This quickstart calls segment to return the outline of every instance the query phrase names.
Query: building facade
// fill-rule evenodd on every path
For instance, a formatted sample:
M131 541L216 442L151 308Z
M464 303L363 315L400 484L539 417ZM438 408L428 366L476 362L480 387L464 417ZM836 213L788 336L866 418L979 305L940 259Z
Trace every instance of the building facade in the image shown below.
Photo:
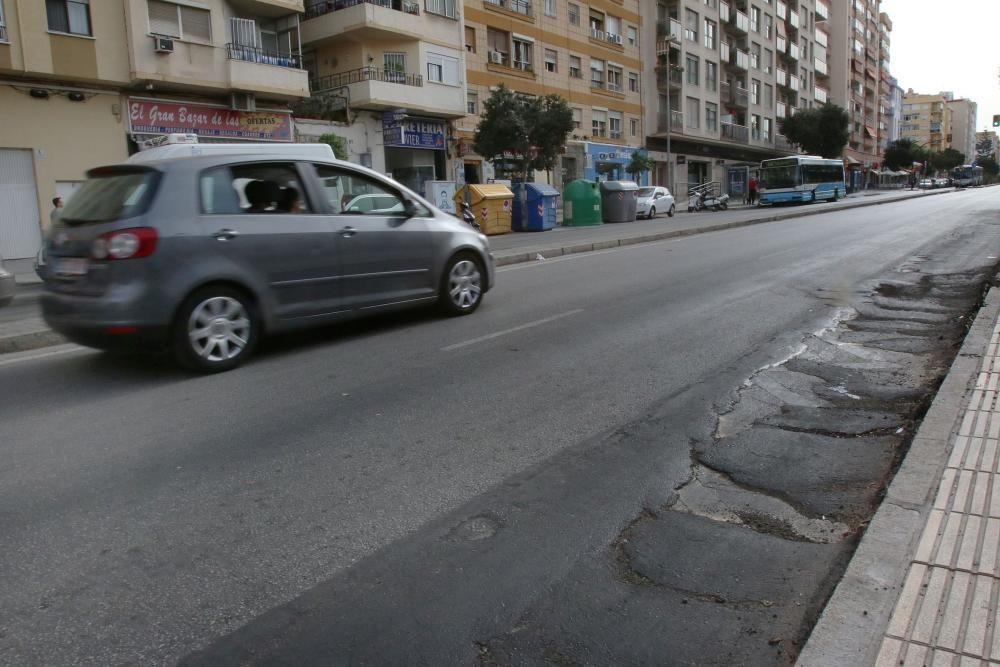
M681 195L691 186L709 181L719 182L723 190L737 197L742 195L761 160L796 153L795 148L780 133L780 121L797 112L829 101L828 33L825 26L831 10L824 0L787 3L781 0L658 0L656 19L643 27L646 143L658 163L656 179Z
M876 174L890 136L891 78L889 71L890 36L893 25L887 14L881 11L881 0L842 0L832 5L833 13L830 24L831 40L838 45L832 63L832 101L848 110L849 117L849 143L843 155L851 166L851 185L856 188L878 180Z
M951 112L950 147L966 155L966 162L971 164L974 160L976 153L976 137L977 105L974 101L967 99L954 99L947 102Z
M941 94L919 94L910 89L904 94L901 128L901 138L909 139L916 144L935 152L943 151L951 146L951 108L945 95Z
M0 209L12 212L0 219L0 256L30 264L49 221L52 197L68 197L90 167L124 160L141 142L172 132L196 133L206 141L222 140L289 141L292 137L288 102L308 96L307 78L299 57L298 23L302 0L202 0L196 3L153 0L0 0L0 108L13 120L0 128Z
M898 80L894 77L890 77L889 84L890 93L885 113L887 124L885 145L894 142L900 138L901 124L901 116L904 90L899 86Z
M624 169L633 152L642 148L641 25L639 0L466 0L464 6L464 39L468 84L466 117L457 122L458 154L463 162L465 180L471 182L512 178L515 162L500 160L493 166L473 151L472 141L483 103L501 82L514 91L533 96L556 94L566 99L573 112L574 126L559 167L552 175L536 173L535 180L552 182L557 188L576 178L603 179L627 178Z

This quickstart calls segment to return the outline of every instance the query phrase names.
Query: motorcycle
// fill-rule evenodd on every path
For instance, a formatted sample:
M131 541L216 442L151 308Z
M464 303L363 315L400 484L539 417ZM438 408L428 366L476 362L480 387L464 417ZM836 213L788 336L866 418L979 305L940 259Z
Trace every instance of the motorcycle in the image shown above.
M706 193L698 191L692 194L688 206L688 212L696 212L710 208L714 211L724 210L728 209L729 194L724 194L718 195L711 192Z
M481 231L481 228L477 221L475 216L468 203L463 202L461 205L461 217L464 222L472 227L477 231Z

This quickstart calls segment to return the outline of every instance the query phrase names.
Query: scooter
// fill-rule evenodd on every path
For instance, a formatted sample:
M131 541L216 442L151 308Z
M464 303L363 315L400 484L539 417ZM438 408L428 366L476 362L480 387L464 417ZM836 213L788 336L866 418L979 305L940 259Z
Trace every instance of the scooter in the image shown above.
M468 203L463 202L461 205L461 216L463 221L471 226L477 231L481 231L481 228L477 221L475 216Z
M688 205L688 212L694 212L704 210L710 208L714 211L724 210L728 209L729 194L724 194L718 195L711 193L696 192L691 195Z

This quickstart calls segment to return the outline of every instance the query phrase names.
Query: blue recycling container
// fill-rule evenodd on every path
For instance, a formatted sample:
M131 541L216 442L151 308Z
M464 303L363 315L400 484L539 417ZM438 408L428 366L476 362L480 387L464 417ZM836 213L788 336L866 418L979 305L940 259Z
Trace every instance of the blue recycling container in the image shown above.
M544 231L552 229L556 226L560 192L550 185L533 183L515 183L512 188L514 194L513 205L513 227L515 231ZM526 205L522 208L522 190L526 190Z

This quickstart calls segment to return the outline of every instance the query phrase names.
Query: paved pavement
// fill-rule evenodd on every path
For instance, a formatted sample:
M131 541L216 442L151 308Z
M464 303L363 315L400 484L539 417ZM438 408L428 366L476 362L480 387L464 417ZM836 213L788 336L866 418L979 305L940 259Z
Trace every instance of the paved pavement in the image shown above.
M805 667L845 665L1000 665L1000 557L1000 408L997 404L1000 381L1000 289L992 288L883 502L797 663Z

